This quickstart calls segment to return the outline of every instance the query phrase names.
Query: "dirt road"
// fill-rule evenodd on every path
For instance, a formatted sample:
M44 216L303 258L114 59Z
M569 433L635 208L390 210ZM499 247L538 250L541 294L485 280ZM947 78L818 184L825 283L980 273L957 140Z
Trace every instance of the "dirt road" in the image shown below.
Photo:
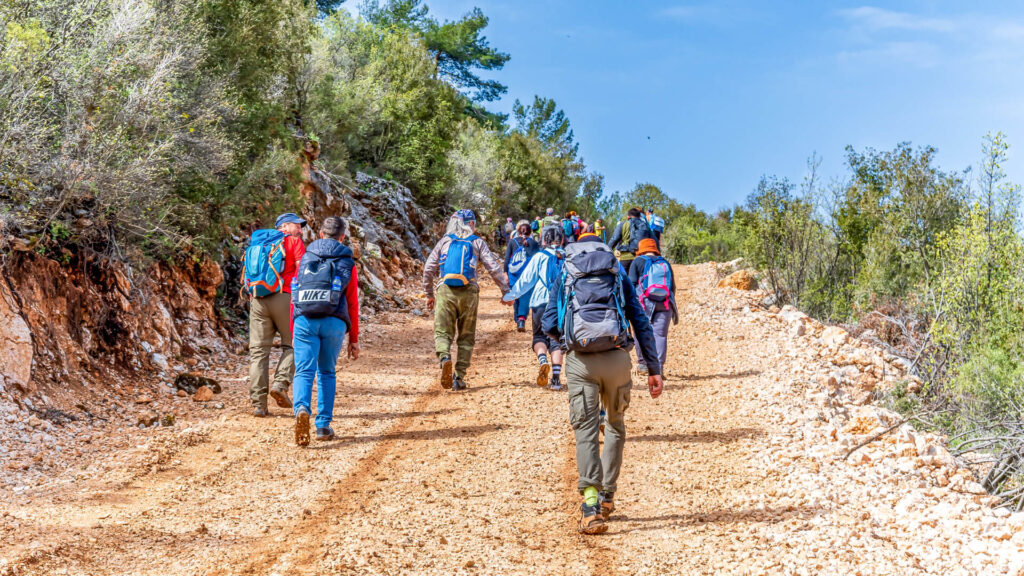
M768 339L769 328L742 319L741 305L708 300L714 276L706 266L677 268L682 319L671 331L665 395L652 401L643 385L636 386L627 418L626 458L610 532L597 538L577 536L574 449L565 394L538 389L527 334L516 334L492 287L482 297L478 345L466 393L446 393L437 386L429 317L397 316L364 330L362 358L341 364L335 424L338 440L301 449L292 445L290 415L273 408L274 418L259 420L248 417L243 380L228 383L227 410L210 419L139 432L140 454L158 451L157 463L136 466L130 461L100 479L25 493L0 505L6 524L0 570L12 574L553 574L860 573L867 558L884 570L866 569L863 573L929 573L896 544L858 542L862 507L831 493L816 497L795 495L787 474L818 474L817 461L766 464L798 427L778 409L779 399L767 393L779 375L768 368L791 363L792 352Z

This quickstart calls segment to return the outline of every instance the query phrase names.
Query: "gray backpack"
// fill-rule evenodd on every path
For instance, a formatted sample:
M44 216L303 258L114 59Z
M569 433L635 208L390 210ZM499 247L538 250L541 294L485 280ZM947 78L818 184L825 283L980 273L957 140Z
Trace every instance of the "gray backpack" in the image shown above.
M596 242L579 242L567 245L561 276L562 289L558 295L558 319L562 335L563 345L567 350L585 353L600 352L619 348L629 350L633 345L624 311L625 298L619 271L620 265L608 245Z

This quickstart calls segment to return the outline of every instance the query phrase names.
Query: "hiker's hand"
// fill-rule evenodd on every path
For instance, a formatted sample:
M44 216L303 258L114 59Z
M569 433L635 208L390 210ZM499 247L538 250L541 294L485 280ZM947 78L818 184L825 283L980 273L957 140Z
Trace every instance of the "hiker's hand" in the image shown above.
M360 352L360 347L358 343L352 343L350 342L348 346L348 357L353 360L358 359Z
M656 399L661 395L663 388L663 380L661 375L649 375L648 380L648 385L651 397Z
M433 297L428 297L426 301L426 306L428 310L433 310L435 306L435 298Z
M502 302L502 304L510 307L514 305L514 299L512 300L505 300L503 295Z

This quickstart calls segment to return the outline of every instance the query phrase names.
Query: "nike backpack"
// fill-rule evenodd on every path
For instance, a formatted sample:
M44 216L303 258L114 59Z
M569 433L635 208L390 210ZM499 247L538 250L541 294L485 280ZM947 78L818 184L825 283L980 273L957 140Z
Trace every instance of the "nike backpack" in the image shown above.
M293 288L292 299L296 316L300 315L312 318L323 318L333 315L339 308L352 275L354 261L351 256L323 256L307 251L300 264Z

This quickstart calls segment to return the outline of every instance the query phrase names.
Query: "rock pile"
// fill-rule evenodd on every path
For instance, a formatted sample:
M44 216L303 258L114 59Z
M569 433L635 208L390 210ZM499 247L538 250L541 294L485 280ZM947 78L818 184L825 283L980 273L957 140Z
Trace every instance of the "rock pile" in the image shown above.
M765 309L759 306L763 292L705 291L703 304L715 322L763 343L764 356L777 355L784 360L760 377L765 384L758 397L770 407L774 432L761 462L767 476L776 478L781 488L772 500L781 498L795 509L821 511L807 522L807 529L794 531L784 545L807 556L821 558L822 551L854 548L866 559L894 558L890 573L991 574L1019 574L1024 567L1024 515L1001 508L998 499L988 495L968 469L961 467L945 446L945 438L917 430L899 415L875 403L876 393L906 381L909 390L920 389L920 380L908 372L910 363L836 327L824 325L792 307ZM714 270L710 265L705 273L709 283L714 281Z

